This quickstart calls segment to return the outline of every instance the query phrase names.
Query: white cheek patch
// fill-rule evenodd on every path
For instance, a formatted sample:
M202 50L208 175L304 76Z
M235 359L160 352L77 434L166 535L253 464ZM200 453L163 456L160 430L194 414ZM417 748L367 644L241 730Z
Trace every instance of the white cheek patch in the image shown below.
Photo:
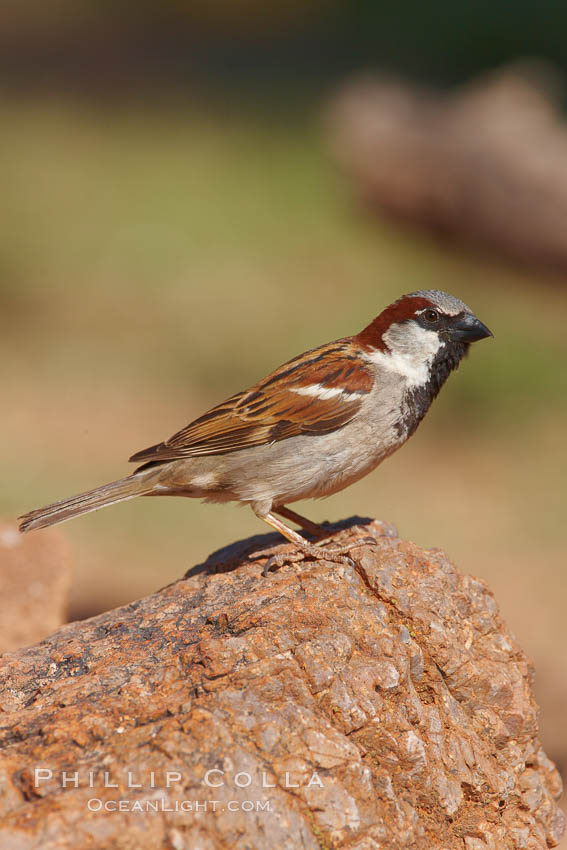
M401 375L405 378L409 388L423 386L428 380L430 376L429 368L434 358L443 344L437 332L424 329L414 322L410 322L393 324L383 335L383 340L390 350L382 351L376 349L369 353L369 359L380 367Z
M348 392L338 387L326 387L320 384L313 384L303 387L297 387L289 388L296 394L313 397L322 400L328 400L340 396L343 401L355 401L360 399L365 393Z

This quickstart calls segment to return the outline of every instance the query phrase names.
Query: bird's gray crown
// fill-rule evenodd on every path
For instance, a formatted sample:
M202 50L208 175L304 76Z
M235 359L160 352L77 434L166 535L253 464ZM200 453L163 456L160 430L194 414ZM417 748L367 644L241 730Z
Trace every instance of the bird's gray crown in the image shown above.
M443 311L446 315L456 315L464 311L464 312L472 314L472 310L461 300L441 290L420 290L410 293L408 297L422 297L428 299Z

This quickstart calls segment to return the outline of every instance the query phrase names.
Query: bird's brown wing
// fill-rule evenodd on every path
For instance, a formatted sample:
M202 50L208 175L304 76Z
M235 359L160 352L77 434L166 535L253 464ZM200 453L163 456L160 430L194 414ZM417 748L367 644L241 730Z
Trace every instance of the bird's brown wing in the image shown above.
M356 415L364 398L374 385L370 365L361 358L349 339L326 345L305 353L280 367L266 378L248 390L238 393L210 410L164 442L134 454L129 460L136 462L159 462L195 456L223 454L278 441L300 434L324 434L342 427Z

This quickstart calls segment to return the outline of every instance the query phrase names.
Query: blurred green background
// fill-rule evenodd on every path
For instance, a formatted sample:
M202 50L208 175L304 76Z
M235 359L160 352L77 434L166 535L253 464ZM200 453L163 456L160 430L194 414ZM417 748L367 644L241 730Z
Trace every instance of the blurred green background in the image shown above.
M538 695L543 710L543 735L551 756L567 763L562 723L567 694L565 479L567 408L566 280L445 246L431 237L364 214L328 154L320 111L329 92L348 72L370 65L444 87L509 59L536 54L567 70L564 41L567 7L527 3L417 4L332 3L321 0L267 8L258 2L140 4L133 19L128 5L74 1L47 8L38 2L8 5L1 12L0 166L3 201L0 207L0 353L3 381L1 513L8 517L124 475L129 454L168 436L203 411L306 348L357 331L399 294L419 288L442 288L465 300L496 335L478 347L449 383L413 440L373 475L328 501L297 506L315 520L360 514L392 520L405 538L446 549L459 568L487 579L520 642L536 661ZM61 527L72 543L77 566L70 617L84 616L140 596L177 578L217 547L265 529L246 509L167 499L128 502Z

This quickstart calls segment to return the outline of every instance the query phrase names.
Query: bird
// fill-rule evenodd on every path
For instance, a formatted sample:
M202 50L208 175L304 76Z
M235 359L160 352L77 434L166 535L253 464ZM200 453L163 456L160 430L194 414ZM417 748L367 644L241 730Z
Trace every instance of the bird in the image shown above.
M451 372L456 370L472 343L493 335L464 302L442 290L419 290L399 297L357 334L315 347L286 362L250 388L231 396L164 441L131 455L130 462L140 464L130 476L19 516L20 532L38 529L139 496L181 496L219 503L233 501L248 504L254 513L296 546L301 555L339 559L341 555L362 544L356 541L343 547L322 547L325 529L287 507L299 500L332 496L367 475L411 438ZM290 526L289 521L319 539L314 545Z

